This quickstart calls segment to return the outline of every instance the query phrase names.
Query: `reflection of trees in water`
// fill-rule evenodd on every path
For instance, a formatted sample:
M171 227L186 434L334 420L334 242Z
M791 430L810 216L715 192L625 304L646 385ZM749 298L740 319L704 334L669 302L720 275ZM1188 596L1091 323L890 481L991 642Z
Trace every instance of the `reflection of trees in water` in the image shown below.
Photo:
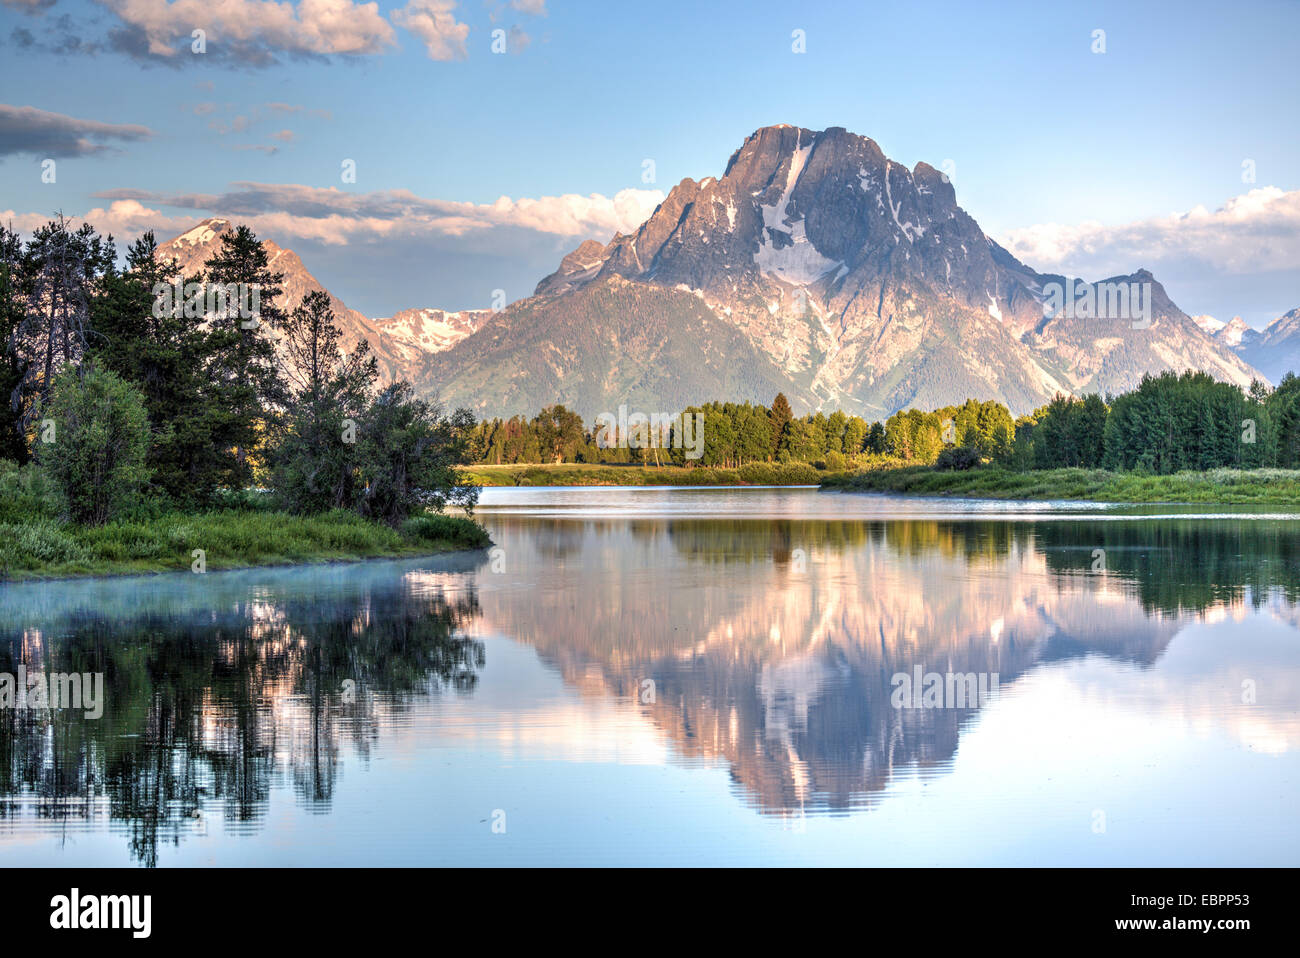
M1275 590L1292 603L1300 601L1300 523L1282 520L1236 520L1123 519L1036 522L913 520L867 521L794 520L750 521L678 521L669 526L674 547L691 559L706 562L771 562L783 568L794 549L842 551L869 544L883 545L899 555L916 558L933 555L962 560L972 565L994 565L1031 547L1045 555L1049 570L1062 576L1093 572L1095 549L1105 550L1106 573L1134 588L1145 609L1169 612L1202 612L1215 605L1241 603L1249 593L1253 606L1260 607Z
M217 802L230 829L258 828L275 778L286 775L306 808L327 810L340 769L340 747L345 741L367 758L383 723L418 697L449 689L468 693L485 661L482 643L464 635L479 609L474 593L416 592L398 581L391 586L324 600L301 597L242 603L216 611L145 614L108 621L83 613L67 620L53 639L32 631L0 645L0 671L15 673L20 662L31 672L104 672L104 713L92 721L79 711L0 710L0 817L29 805L39 817L89 818L106 804L110 817L128 829L133 857L147 865L156 864L158 841L178 842L186 826Z
M1179 520L1175 519L1043 524L1035 527L1036 541L1051 570L1059 574L1089 572L1094 564L1093 550L1103 549L1106 572L1134 587L1144 609L1171 613L1200 612L1220 604L1234 605L1248 599L1256 609L1266 603L1270 593L1280 593L1292 605L1300 600L1300 523L1291 521L1215 520Z

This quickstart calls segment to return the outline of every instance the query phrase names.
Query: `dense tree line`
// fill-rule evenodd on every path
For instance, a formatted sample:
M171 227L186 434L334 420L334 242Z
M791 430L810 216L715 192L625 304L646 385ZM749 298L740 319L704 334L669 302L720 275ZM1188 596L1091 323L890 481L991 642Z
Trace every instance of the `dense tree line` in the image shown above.
M1079 467L1166 474L1183 470L1272 467L1300 468L1300 378L1289 374L1274 391L1256 381L1248 391L1198 372L1147 375L1135 390L1109 399L1093 394L1082 397L1056 396L1050 403L1016 420L1002 403L973 400L931 411L905 410L874 424L840 411L794 417L783 394L771 405L712 402L684 409L684 415L702 414L703 434L698 456L687 455L688 444L676 442L682 419L676 416L662 434L653 428L608 431L598 422L586 426L578 414L557 404L530 419L520 416L482 421L471 433L468 450L475 461L492 465L547 462L679 464L734 468L752 462L804 462L835 470L874 464L936 464L943 468L967 468L987 462L1019 470Z
M658 430L653 423L608 428L599 421L587 427L578 414L562 405L549 406L531 419L522 416L482 421L473 431L469 448L476 461L491 464L541 463L545 462L673 464L736 468L752 462L823 462L840 469L852 458L867 453L883 454L886 449L884 427L838 411L827 414L820 412L801 418L794 417L784 394L778 394L771 408L751 403L713 402L689 407ZM692 417L691 423L701 422L700 442L692 456L692 444L682 436L684 416Z
M265 248L245 225L228 232L197 276L177 276L175 262L160 262L152 232L132 243L120 268L112 237L102 237L87 223L74 231L61 217L36 230L29 241L0 226L0 441L0 459L36 464L61 492L67 516L79 522L101 523L143 497L174 508L205 508L219 501L225 491L270 484L281 507L300 514L343 507L393 524L424 505L473 504L477 494L453 468L464 460L474 419L463 409L450 416L416 397L405 382L379 388L377 364L365 341L345 352L326 293L312 292L292 312L283 308L282 275L271 268Z

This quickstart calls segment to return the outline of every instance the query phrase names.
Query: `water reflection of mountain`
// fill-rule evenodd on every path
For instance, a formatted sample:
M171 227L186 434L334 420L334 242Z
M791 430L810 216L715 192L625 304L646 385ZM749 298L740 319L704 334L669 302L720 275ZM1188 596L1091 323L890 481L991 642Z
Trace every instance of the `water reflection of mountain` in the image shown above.
M494 536L529 578L532 589L484 589L484 622L532 645L576 688L639 700L645 679L654 680L655 702L639 704L687 760L725 761L748 799L763 810L842 809L869 803L899 768L928 769L951 761L972 709L895 709L890 705L891 677L919 665L927 671L997 673L1004 689L1039 663L1096 653L1141 667L1155 663L1175 633L1211 605L1296 592L1291 538L1247 523L915 521L742 520L582 521L513 517L493 525ZM1105 570L1094 571L1097 548L1105 551Z
M304 806L327 811L341 767L340 748L345 742L365 758L384 728L397 721L415 698L473 688L485 660L482 643L465 635L479 607L473 590L440 587L437 577L421 576L418 589L391 569L381 576L342 566L327 570L262 573L259 587L250 590L246 574L213 574L201 585L175 577L127 582L15 587L0 598L0 622L8 639L0 641L0 671L103 672L105 677L104 714L92 721L78 711L0 709L0 822L28 815L75 822L105 814L128 834L133 858L156 865L159 842L174 842L219 805L228 831L259 829L273 783L289 781ZM206 601L196 601L196 589L207 590Z

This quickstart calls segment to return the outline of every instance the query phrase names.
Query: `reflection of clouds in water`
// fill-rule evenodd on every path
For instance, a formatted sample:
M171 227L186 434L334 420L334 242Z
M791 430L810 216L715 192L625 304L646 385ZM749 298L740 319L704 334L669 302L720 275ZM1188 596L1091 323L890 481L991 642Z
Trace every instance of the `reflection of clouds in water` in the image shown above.
M1075 679L1091 711L1139 714L1202 738L1225 733L1249 750L1278 755L1300 746L1300 630L1266 610L1261 612L1239 608L1215 610L1202 621L1190 623L1180 630L1152 668L1140 670L1091 670ZM1243 682L1253 682L1253 703L1243 701Z

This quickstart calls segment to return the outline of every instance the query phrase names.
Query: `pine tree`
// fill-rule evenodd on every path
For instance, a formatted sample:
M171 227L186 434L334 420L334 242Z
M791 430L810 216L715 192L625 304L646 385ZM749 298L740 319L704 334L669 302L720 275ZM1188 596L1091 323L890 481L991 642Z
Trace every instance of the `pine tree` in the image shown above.
M316 289L282 323L282 378L285 388L284 415L278 419L269 452L274 489L285 506L294 512L317 512L354 506L358 492L356 478L359 467L357 427L379 375L377 362L364 339L350 355L341 351L341 338L327 294Z
M771 457L775 458L784 444L787 425L794 417L788 400L783 393L778 393L773 402L769 416L771 424L771 441L770 445Z
M0 460L8 460L21 464L30 460L22 427L25 397L22 386L27 376L28 363L20 353L20 337L25 317L25 307L22 292L22 244L19 235L0 225Z
M156 487L177 503L202 505L211 501L222 475L230 470L230 455L214 435L218 409L205 374L210 344L201 316L186 315L182 305L159 297L155 291L161 284L172 285L172 265L158 262L156 239L150 230L128 249L126 270L106 276L102 294L92 305L89 350L96 363L114 372L140 390L153 432L147 461Z
M259 437L282 406L288 396L277 366L273 333L285 319L278 302L282 292L283 274L270 270L266 249L246 225L221 234L222 248L205 263L207 284L225 286L229 292L225 308L208 314L213 357L208 370L225 413L219 425L223 440L235 450L233 466L226 482L235 489L245 486L252 479L248 453L258 444ZM256 309L246 310L254 315L241 315L241 306L250 307L256 301Z

